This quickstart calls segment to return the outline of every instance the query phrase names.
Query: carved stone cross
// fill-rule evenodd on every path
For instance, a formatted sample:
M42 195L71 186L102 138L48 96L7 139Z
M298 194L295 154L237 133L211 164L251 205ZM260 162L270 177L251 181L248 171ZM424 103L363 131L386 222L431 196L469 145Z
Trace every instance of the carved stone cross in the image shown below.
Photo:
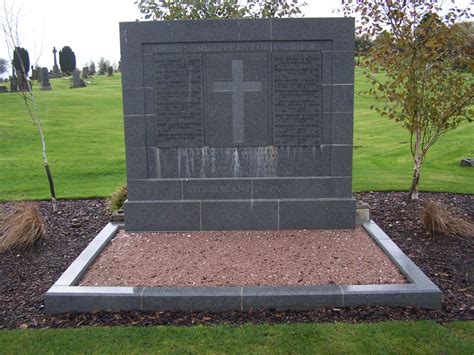
M53 47L53 52L52 50L54 57L54 65L57 66L57 59L56 55L57 51L55 47Z
M232 119L233 137L234 143L244 143L244 92L258 92L262 91L262 81L244 81L243 74L243 59L234 59L232 62L232 81L217 81L212 84L212 92L228 92L232 93Z

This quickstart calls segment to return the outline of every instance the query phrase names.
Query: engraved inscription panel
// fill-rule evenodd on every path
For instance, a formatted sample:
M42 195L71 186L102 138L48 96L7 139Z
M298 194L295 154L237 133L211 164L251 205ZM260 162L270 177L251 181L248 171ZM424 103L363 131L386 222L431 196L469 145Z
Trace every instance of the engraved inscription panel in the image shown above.
M317 145L320 141L321 103L321 56L320 52L298 53L273 53L272 57L274 121L273 141L275 145Z
M202 56L198 54L174 54L164 55L155 55L155 91L157 122L156 120L157 147L175 147L200 146L204 145L203 130L203 103L202 80Z

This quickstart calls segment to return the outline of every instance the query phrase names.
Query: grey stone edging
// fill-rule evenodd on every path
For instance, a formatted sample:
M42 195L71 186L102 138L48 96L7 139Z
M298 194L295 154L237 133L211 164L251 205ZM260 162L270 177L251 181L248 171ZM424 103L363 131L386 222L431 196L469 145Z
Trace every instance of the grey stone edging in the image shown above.
M96 258L109 242L115 235L120 227L124 226L121 224L108 223L74 261L54 284L54 286L75 286L77 285L89 266L93 263Z
M438 310L441 306L441 291L391 240L374 222L370 221L363 226L375 241L400 269L411 283L405 284L329 286L271 287L211 287L177 288L121 287L77 286L87 268L123 225L109 223L89 245L49 290L44 297L46 311L51 314L70 312L88 312L96 310L142 310L146 311L157 310L212 311L263 309L286 309L305 310L327 307L350 307L364 305L413 306Z

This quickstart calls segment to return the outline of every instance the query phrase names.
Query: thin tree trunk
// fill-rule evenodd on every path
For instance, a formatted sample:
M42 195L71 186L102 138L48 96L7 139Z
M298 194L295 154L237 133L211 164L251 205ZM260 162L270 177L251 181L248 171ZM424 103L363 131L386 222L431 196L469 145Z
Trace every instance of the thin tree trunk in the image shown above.
M49 165L46 161L44 165L48 179L50 190L51 196L51 200L53 212L57 212L56 196L55 191L53 179L49 166Z
M40 136L42 148L42 158L47 176L49 184L51 196L51 200L52 208L53 212L57 212L57 207L53 175L52 175L48 160L46 150L46 142L39 114L39 110L36 101L36 99L30 87L28 85L29 91L28 89L27 93L20 92L20 95L23 99L31 118L33 121L37 129Z
M420 174L421 160L422 162L421 156L418 155L418 152L415 158L415 164L413 170L413 175L411 187L408 194L409 198L409 200L413 201L414 200L418 200L418 186L420 178Z
M412 182L408 195L408 200L411 201L418 200L418 186L420 178L420 170L424 155L423 156L423 151L421 147L421 133L417 128L414 133L413 132L411 138L415 137L414 147L412 144L412 155L414 163Z

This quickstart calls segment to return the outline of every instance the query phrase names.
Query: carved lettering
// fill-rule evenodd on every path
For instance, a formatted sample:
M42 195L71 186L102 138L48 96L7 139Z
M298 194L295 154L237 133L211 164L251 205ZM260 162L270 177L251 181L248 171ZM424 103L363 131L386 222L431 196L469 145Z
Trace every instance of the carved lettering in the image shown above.
M237 184L230 184L228 185L204 185L192 186L188 187L189 191L193 193L217 193L222 194L229 193L250 192L250 188L249 185L241 184L243 185Z
M308 52L306 53L273 53L272 58L273 83L274 125L273 137L275 145L319 145L321 114L321 52Z
M204 144L203 133L203 113L202 108L203 104L202 83L202 55L186 55L175 54L171 55L155 55L155 91L157 122L156 126L157 134L157 145L166 147L175 146L200 146Z

